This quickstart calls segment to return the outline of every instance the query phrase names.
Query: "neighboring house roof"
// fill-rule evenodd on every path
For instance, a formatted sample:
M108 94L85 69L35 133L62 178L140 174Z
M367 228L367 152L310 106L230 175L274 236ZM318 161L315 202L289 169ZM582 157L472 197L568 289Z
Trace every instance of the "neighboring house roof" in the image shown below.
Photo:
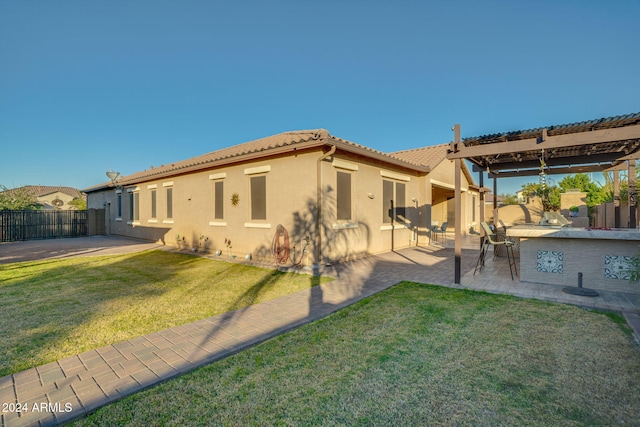
M55 186L28 185L26 186L6 190L1 193L4 193L10 195L14 192L19 191L23 191L30 196L37 197L43 197L55 193L59 192L70 196L74 198L83 198L83 193L79 190L71 187Z
M439 145L422 147L414 149L405 150L392 153L390 155L407 161L411 161L422 165L432 170L436 168L441 162L445 160L450 146L449 144L441 144ZM464 162L462 164L462 170L469 184L475 187L475 183L468 168Z
M289 152L301 149L326 145L335 145L340 149L393 164L402 167L422 172L430 171L426 166L409 160L394 156L330 135L326 129L316 129L286 132L218 150L199 156L124 176L118 180L118 185L126 185L206 169L217 166ZM98 191L111 186L110 181L82 190L86 192Z

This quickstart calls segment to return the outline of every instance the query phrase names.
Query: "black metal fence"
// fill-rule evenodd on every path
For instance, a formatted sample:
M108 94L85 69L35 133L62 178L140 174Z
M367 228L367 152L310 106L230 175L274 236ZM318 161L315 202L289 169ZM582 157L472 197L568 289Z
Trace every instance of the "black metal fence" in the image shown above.
M88 215L86 210L32 210L22 211L0 210L0 242L4 242L28 240L86 236L87 232Z

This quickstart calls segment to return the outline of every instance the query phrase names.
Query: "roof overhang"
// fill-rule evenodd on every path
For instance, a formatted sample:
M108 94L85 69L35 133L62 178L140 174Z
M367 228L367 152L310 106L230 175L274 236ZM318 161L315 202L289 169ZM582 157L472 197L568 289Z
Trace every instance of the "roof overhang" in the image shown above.
M124 186L196 172L209 169L217 168L233 164L261 159L316 148L335 145L340 150L403 168L421 173L429 173L429 167L408 162L369 148L337 138L330 136L325 138L315 139L269 148L264 150L248 152L233 156L221 158L173 169L166 169L158 168L157 172L147 170L143 178L135 175L122 177L116 184L109 181L81 190L88 193Z
M396 158L384 153L351 143L350 143L337 139L326 141L325 145L336 145L336 148L348 152L376 160L399 167L423 173L427 173L432 170L427 165L421 165L412 163Z

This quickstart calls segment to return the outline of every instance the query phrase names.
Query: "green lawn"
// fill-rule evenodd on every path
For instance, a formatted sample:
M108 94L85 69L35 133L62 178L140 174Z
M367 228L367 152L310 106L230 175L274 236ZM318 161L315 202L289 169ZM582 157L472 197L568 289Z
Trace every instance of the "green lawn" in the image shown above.
M637 425L640 418L640 353L621 317L592 312L571 306L405 282L332 315L230 357L101 409L77 425L370 425L461 425L484 426L507 425L567 426L598 425Z
M315 283L310 276L287 273L182 254L159 251L150 251L140 253L114 256L84 257L0 265L0 377L112 343L219 314L311 287Z

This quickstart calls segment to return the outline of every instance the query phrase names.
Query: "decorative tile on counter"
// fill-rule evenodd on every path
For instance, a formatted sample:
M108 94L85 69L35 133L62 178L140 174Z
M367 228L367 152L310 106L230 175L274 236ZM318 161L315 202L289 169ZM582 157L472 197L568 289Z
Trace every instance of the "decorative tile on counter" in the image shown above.
M545 272L563 274L563 252L555 251L537 250L537 272Z
M605 255L604 273L604 277L612 279L629 280L631 276L631 271L635 269L634 262L634 257L630 256Z

